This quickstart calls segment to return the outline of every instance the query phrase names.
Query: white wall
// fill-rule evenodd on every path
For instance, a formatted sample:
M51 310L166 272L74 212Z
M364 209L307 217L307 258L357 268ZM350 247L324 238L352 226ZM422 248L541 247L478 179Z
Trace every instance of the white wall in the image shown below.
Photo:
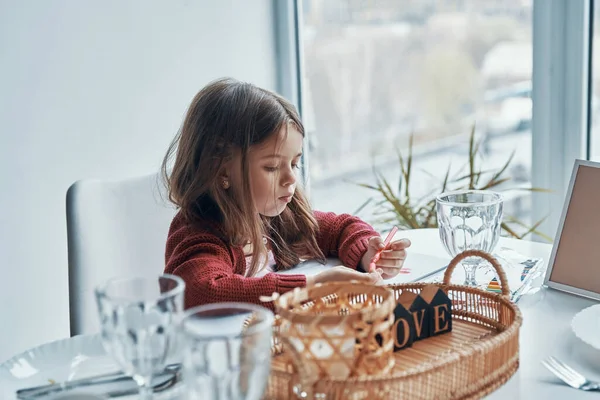
M133 176L157 171L167 146L179 126L191 98L208 80L227 75L273 89L276 83L272 0L52 0L0 0L0 283L0 361L32 346L69 336L65 194L70 184L81 178L113 178Z

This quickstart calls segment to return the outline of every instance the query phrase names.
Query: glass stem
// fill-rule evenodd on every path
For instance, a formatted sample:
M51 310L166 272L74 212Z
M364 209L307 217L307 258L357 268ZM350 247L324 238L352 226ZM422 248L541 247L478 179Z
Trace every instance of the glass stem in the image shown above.
M138 378L134 378L138 386L139 395L139 399L142 400L151 400L153 396L153 392L151 380L151 377L144 378L142 377L136 377Z
M476 272L478 265L477 263L468 262L464 262L463 265L465 272L465 278L464 285L469 286L474 286L472 287L478 286L478 284L476 278Z
M145 385L141 387L140 388L139 392L140 400L151 400L153 395L153 391L151 386L149 385Z

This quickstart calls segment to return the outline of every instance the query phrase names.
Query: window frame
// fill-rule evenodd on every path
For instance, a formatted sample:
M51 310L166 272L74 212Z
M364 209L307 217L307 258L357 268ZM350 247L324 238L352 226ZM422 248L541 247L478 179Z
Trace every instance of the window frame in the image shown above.
M301 117L303 113L302 78L304 74L303 67L303 53L301 44L302 32L302 7L301 0L272 0L275 32L275 44L277 69L277 91L293 103ZM309 152L310 132L305 132L305 137L300 165L300 173L306 194L310 196L310 183L309 164Z
M533 0L533 43L532 100L533 104L532 121L532 183L534 187L549 189L552 193L533 193L532 217L534 221L546 218L540 229L553 237L556 232L575 159L589 159L589 114L590 104L589 97L591 77L589 68L591 47L591 0Z
M532 186L551 190L551 194L533 192L532 197L532 220L536 221L546 218L539 229L553 237L556 232L561 213L550 211L562 209L573 165L576 159L590 159L590 111L592 31L593 23L593 0L533 0L532 40L533 58L532 85ZM294 103L302 116L303 50L301 45L302 31L302 0L273 0L278 67L278 91ZM309 150L308 146L309 140L305 140L301 169L306 191L310 191L310 177L308 171Z

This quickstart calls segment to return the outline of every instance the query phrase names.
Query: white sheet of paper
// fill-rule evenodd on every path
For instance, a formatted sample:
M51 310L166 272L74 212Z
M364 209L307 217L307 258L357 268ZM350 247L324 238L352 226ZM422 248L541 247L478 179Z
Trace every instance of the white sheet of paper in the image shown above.
M444 270L447 266L451 258L446 259L439 257L417 253L409 252L403 267L410 271L408 274L401 273L390 279L384 281L385 284L396 284L416 282L422 280L422 279Z
M384 281L383 284L393 284L415 282L434 273L442 270L447 266L449 259L442 258L418 253L409 252L405 262L403 266L411 271L407 274L401 273L395 277ZM307 276L311 276L337 265L341 265L338 259L331 258L327 260L327 264L323 265L315 261L307 261L290 270L277 272L281 274L303 274Z

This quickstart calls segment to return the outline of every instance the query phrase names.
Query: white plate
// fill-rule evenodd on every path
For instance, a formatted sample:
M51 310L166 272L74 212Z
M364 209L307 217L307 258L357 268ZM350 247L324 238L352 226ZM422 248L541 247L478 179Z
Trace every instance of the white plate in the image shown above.
M595 305L585 309L576 314L572 320L571 325L573 331L579 339L598 350L600 350L600 304Z
M108 355L107 357L98 335L82 335L60 340L39 346L16 356L0 365L0 399L7 400L13 400L17 398L15 392L19 389L48 384L52 381L59 382L73 380L95 375L117 371L120 370Z

